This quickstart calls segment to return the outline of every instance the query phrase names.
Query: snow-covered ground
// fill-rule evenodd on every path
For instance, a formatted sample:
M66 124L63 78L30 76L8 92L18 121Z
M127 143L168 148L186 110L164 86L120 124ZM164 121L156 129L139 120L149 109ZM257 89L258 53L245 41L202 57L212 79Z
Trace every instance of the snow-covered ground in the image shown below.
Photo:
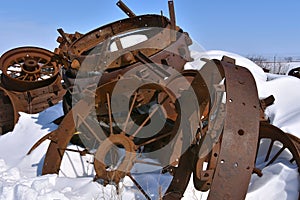
M66 199L144 199L136 191L132 182L126 177L120 189L120 193L118 195L114 186L103 186L93 181L93 170L84 166L82 171L64 178L63 172L59 176L54 174L41 176L41 170L45 154L49 141L45 142L29 155L26 155L28 151L37 140L58 127L53 123L53 120L63 115L62 104L58 104L38 114L32 114L20 113L20 118L13 131L0 137L0 200L28 200L39 199L39 200ZM235 58L238 65L245 66L251 71L255 78L260 98L264 98L274 94L275 100L274 104L267 108L266 115L270 117L271 123L285 131L300 137L300 79L293 77L275 75L263 73L262 69L249 60L238 55L226 52L218 51L210 51L201 56L219 59L224 55ZM264 199L275 200L279 199L294 200L298 199L300 187L300 179L296 168L287 162L275 163L264 169L262 179L253 174L246 199L250 200ZM170 178L159 175L154 172L135 176L149 193L153 199L157 199L158 190L157 186L163 182L168 182ZM73 170L74 166L80 168L83 162L87 163L91 158L87 156L83 158L78 158L78 154L69 152L64 160L73 159L73 166L65 164L65 172L68 173ZM191 182L185 193L184 199L205 199L206 194L195 191ZM195 62L187 64L186 68L197 68L203 64L199 59L200 54L194 54Z

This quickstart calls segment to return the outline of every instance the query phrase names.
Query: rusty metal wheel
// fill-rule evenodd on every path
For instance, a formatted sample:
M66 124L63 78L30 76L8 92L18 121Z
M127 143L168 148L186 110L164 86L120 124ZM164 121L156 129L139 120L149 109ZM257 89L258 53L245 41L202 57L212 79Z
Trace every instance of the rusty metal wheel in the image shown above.
M56 78L59 72L59 62L55 54L45 49L40 48L36 47L19 47L11 50L3 54L0 59L0 68L2 71L2 84L8 89L16 91L25 91L45 86L53 82Z
M112 95L112 86L117 83L112 83L101 86L97 89L96 96L96 115L90 113L95 107L86 99L79 100L67 114L61 123L58 129L41 139L39 143L49 138L51 142L45 157L42 174L56 173L67 175L71 173L63 169L67 162L69 153L74 153L82 157L79 159L84 160L87 155L95 158L89 162L90 168L94 168L95 180L105 184L113 184L117 186L125 177L129 177L132 181L134 190L138 190L140 195L147 199L157 199L163 196L173 177L172 170L178 163L179 156L174 154L174 148L179 149L182 141L189 137L182 138L182 135L191 134L187 128L179 127L181 118L176 105L176 100L171 92L163 86L152 83L146 84L140 87L127 97L126 91L132 91L130 87L132 84L124 84L130 82L132 83L132 79L116 81L122 86L126 85L130 88L123 88L123 93L118 92L117 101L121 101L125 98L129 98L128 112L123 112L123 110L116 110L112 105L117 106L114 102L116 97ZM156 119L164 121L158 124L163 125L158 132L153 132L150 136L146 137L143 135L147 126ZM145 176L152 176L161 178L155 191L146 189L147 182ZM75 133L79 133L81 139L83 140L84 148L68 144ZM181 189L185 190L186 185ZM123 118L121 122L119 118Z
M21 106L16 96L8 91L1 87L0 88L0 135L1 135L13 130L13 128L19 117L18 112Z
M256 161L256 169L259 175L263 175L261 172L264 168L276 163L281 162L286 162L286 164L289 164L298 169L298 172L300 172L300 139L294 136L284 132L280 129L266 122L261 122L260 127L258 154Z

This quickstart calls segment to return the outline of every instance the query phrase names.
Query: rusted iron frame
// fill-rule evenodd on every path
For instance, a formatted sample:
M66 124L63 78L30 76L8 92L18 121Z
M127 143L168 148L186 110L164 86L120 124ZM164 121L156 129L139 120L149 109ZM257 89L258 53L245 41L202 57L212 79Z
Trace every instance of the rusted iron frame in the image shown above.
M139 57L139 54L136 54L135 58L136 58L140 61L145 64L154 63L150 58L149 60L148 58L152 56L151 52L150 54L145 56L147 59L142 59L144 58ZM188 158L189 156L190 158L191 152L195 152L195 146L193 146L189 148L185 155L188 155L182 157L182 161ZM176 27L175 20L175 15L172 13L172 9L170 8L170 4L169 5L170 14L171 22L171 27L175 27ZM244 130L240 129L238 131L239 136L244 136L245 133ZM229 168L223 167L225 168L219 167L220 163L219 163L218 163L216 171L217 170L225 170L230 168L228 167ZM184 166L190 169L186 171L189 175L191 171L190 171L191 166L188 164ZM247 169L247 173L244 173L244 175L248 177L249 175L248 171L251 167L248 166ZM251 165L251 161L250 161L253 157L252 155L251 159L249 155L249 160L245 163L250 163ZM182 179L186 179L186 177L188 177L186 173L182 173L185 175L181 176L184 178ZM223 154L220 154L226 158L229 158L229 155L228 157L225 151L224 156ZM234 163L234 167L238 167L240 165L236 162ZM182 168L182 162L178 164L181 166L177 168L180 169ZM230 197L231 194L227 193L229 194L225 194L225 197ZM241 197L243 192L241 192L241 193L236 196ZM178 196L174 195L177 197L175 198L179 198L181 191L180 191ZM253 141L251 141L251 149L253 146ZM210 181L208 182L211 182L211 179L212 175L209 175L210 179L209 179ZM197 156L195 157L194 153L194 159L197 160ZM216 153L220 152L218 151L220 150L215 150ZM170 40L173 42L176 40L172 39ZM222 145L221 148L221 153L222 153L223 148L222 150ZM48 139L51 139L51 137L48 137ZM224 180L227 180L227 182L229 178L228 178ZM227 82L228 78L228 76L226 79ZM136 17L132 15L131 17ZM239 82L240 80L238 82L243 85L243 84ZM219 191L217 188L216 191ZM231 62L231 64L235 64L233 63ZM203 172L202 170L202 174L203 176ZM225 65L227 64L222 63ZM214 108L211 109L214 110ZM223 163L221 163L221 164L225 164ZM202 176L201 175L197 175L200 176ZM225 72L226 74L226 69ZM294 142L295 144L295 139ZM299 156L299 151L298 154ZM213 198L215 197L210 197ZM173 14L173 18L172 16ZM174 29L176 28L172 28ZM120 72L119 70L118 72ZM232 103L231 101L230 103ZM256 108L258 108L257 106ZM55 133L54 135L56 135ZM237 163L238 165L236 165ZM176 180L178 180L177 178ZM216 187L218 187L217 185ZM224 137L224 134L223 135ZM223 144L223 141L222 142Z
M66 87L70 94L74 94L74 98L81 97L75 94L84 90L86 88L82 88L82 85L88 87L87 85L92 85L96 83L99 78L100 78L98 85L102 85L109 82L117 79L124 74L129 71L133 74L137 74L138 78L146 78L150 79L155 82L159 81L161 78L157 76L154 72L147 67L140 61L136 63L131 65L124 68L118 69L111 71L102 73L101 75L88 77L77 77L77 84L74 86L75 78L71 77L65 72L63 73L63 77ZM164 66L156 66L162 69L164 74L168 74L173 73L172 70L182 71L185 63L192 60L190 56L188 46L191 43L188 43L189 39L187 35L181 34L177 41L168 46L167 48L157 53L150 57L145 56L147 61L144 62L147 64L151 64L158 63L154 65L161 64ZM87 65L96 66L98 64L93 61ZM70 69L65 69L74 71L74 77L76 77L76 70ZM180 50L182 52L187 52L184 54L179 54ZM170 68L165 69L166 66L169 66ZM72 105L66 106L64 107L71 107ZM84 84L78 84L78 82L82 83ZM89 60L84 62L89 62ZM69 110L68 108L64 110ZM66 101L63 102L66 103Z
M178 194L178 193L177 192L177 194Z
M193 176L194 186L197 190L204 191L208 191L210 188L212 182L214 171L216 168L217 163L218 155L220 151L221 135L223 131L224 122L226 115L225 106L222 100L224 95L225 89L225 85L215 85L215 93L216 93L214 102L212 107L209 113L208 120L208 125L203 130L204 134L199 143L199 149L200 147L198 158L193 172ZM204 170L204 162L208 162L206 167Z
M217 155L218 161L215 168L213 177L210 189L209 198L212 199L226 196L239 199L244 198L247 190L251 174L254 167L255 154L247 152L247 155L241 154L236 155L236 151L231 152L231 145L226 144L229 142L235 145L240 144L247 144L251 152L256 152L256 147L258 135L259 115L259 103L255 83L253 78L250 72L244 68L240 67L224 62L220 62L216 65L221 65L225 73L227 98L225 123L223 132L220 152ZM198 154L193 151L192 147L186 152L186 156L189 161L185 160L183 156L179 162L178 168L175 171L173 180L164 197L164 199L180 199L184 193L186 185L195 166L190 161L196 162ZM246 107L246 104L253 114L253 121L247 127L242 120L248 119L248 115L244 113L234 115L238 111L232 109L236 107ZM245 86L249 87L253 94L253 99L249 103L247 94L240 98L239 95L245 92ZM240 188L241 184L243 186L240 192L236 192L235 188ZM231 124L231 121L236 122L240 120L240 123L236 124ZM234 146L242 152L245 150L240 150L241 147ZM244 136L249 132L249 135L245 138ZM239 128L241 124L244 128ZM238 140L236 143L233 141ZM237 170L236 168L242 168Z
M220 83L224 76L224 72L221 65L216 65L217 60L207 60L207 64L204 65L199 71L191 70L183 71L182 75L188 79L191 84L191 86L195 92L199 106L199 122L200 128L206 129L201 126L201 121L207 120L208 115L212 109L214 110L213 106L216 98L214 94L214 85ZM198 156L201 145L205 139L203 131L200 129L199 133L196 137L194 143L187 149L179 160L179 163L177 167L168 167L171 173L174 177L163 198L164 199L180 199L183 195L189 181L192 172L196 173L195 169L195 165L199 160ZM214 148L215 152L219 149ZM207 146L207 150L211 147ZM208 174L208 171L204 172Z

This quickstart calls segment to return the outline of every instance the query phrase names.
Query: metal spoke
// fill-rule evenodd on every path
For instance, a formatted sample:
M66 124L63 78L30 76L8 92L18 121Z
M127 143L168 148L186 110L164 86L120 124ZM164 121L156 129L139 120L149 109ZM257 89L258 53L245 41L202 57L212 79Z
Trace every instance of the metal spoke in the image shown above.
M169 133L159 136L158 136L147 141L139 145L138 144L138 148L139 148L146 145L150 144L156 141L160 140L173 134L173 132L169 132Z
M82 150L77 150L65 148L66 149L59 149L61 150L73 152L79 153L81 156L85 156L86 154L95 155L91 153L86 149Z
M81 115L77 114L77 116L81 121L86 128L91 132L89 133L92 133L95 138L100 142L102 141L99 137L95 132L89 125Z
M267 164L266 166L268 166L274 162L284 150L285 148L286 147L282 147L274 156Z
M135 163L146 164L148 165L159 166L161 167L161 164L157 163L151 162L140 160L135 160Z
M158 111L159 107L159 106L155 107L154 109L144 121L139 127L130 137L132 139L137 135L146 124L157 111ZM167 95L158 105L162 105L166 100L168 97Z
M151 199L145 191L140 185L132 176L131 174L126 175L129 177L141 192L145 197L147 200L151 200Z
M134 97L131 104L130 109L129 111L124 125L123 132L126 133L126 131L129 119L130 119L131 114L134 107L135 102L137 98L137 91L134 95Z
M7 69L8 72L16 73L20 73L21 71L11 69Z
M272 140L269 146L268 151L267 153L264 161L267 162L265 161L269 160L270 154L272 150L274 142L273 140Z
M107 98L108 111L109 115L109 120L110 134L113 134L113 127L112 114L111 105L109 93L106 94Z

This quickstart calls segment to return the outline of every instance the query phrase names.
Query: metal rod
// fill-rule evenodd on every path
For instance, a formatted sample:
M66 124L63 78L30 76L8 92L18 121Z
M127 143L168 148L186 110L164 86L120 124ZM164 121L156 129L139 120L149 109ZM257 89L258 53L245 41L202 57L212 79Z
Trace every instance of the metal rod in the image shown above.
M127 126L131 115L132 111L134 107L135 102L137 98L137 91L134 95L134 97L132 101L131 106L126 119L123 132L126 133Z
M145 197L147 200L151 200L151 198L149 196L137 181L133 178L131 174L126 175L129 177L141 192Z
M136 16L134 12L129 8L120 0L119 0L116 5L126 14L131 18Z
M153 61L147 56L148 55L143 54L140 50L137 55L134 56L149 68L149 69L159 76L164 79L170 77L171 75L171 74L167 72L167 71L163 69Z
M112 136L113 132L113 127L112 114L111 105L109 93L105 94L107 95L107 102L108 106L109 118L110 126L109 124L110 129L110 133Z
M174 42L176 41L176 24L175 13L174 4L173 0L169 0L168 3L169 13L170 17L171 29L170 37L171 35L171 41Z
M68 44L71 44L72 42L70 38L66 36L66 35L62 28L60 28L56 30L59 32L59 33Z

